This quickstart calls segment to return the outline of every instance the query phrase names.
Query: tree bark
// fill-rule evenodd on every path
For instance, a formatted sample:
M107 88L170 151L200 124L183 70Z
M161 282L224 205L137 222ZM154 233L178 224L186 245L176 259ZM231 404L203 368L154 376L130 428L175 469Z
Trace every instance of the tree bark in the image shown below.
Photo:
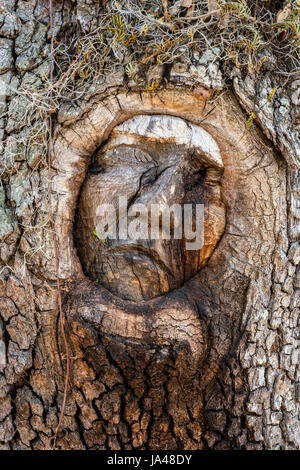
M64 328L69 348L70 370L66 405L55 445L60 449L300 449L299 410L298 322L300 299L300 193L299 80L291 81L284 90L270 67L261 75L255 72L244 75L237 67L232 70L228 87L226 68L212 55L202 53L197 67L182 59L165 67L149 65L148 80L161 80L161 86L153 90L128 81L124 68L117 74L105 74L88 94L62 103L53 119L53 159L49 171L45 157L49 113L38 107L34 98L46 81L50 71L49 3L45 1L5 0L0 7L0 133L1 137L0 238L0 449L51 449L63 404L66 369L66 352L59 316L55 248L51 234L54 226L58 247L59 275L63 300ZM88 278L78 244L87 236L78 217L78 206L88 210L88 204L80 199L92 158L116 127L137 116L173 116L204 129L217 143L224 164L220 200L212 180L206 183L211 192L204 201L208 206L224 207L225 229L221 223L216 235L214 218L206 232L211 246L200 269L171 289L160 287L145 299L118 295L119 291ZM78 27L87 34L97 27L101 12L98 1L54 2L53 11L55 37L60 37ZM267 99L274 88L278 86L276 100ZM251 113L255 114L252 125L244 127ZM215 209L218 222L224 216ZM154 281L149 274L148 285Z

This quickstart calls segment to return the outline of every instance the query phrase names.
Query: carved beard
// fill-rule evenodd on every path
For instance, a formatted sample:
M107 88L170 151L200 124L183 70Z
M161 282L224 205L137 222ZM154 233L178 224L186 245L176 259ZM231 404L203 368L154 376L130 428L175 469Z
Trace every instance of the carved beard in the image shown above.
M180 287L200 270L207 262L223 233L225 226L225 207L222 201L221 190L221 178L223 170L223 163L218 146L209 134L200 127L173 116L142 116L129 120L115 128L106 144L97 151L83 186L79 200L74 232L77 248L85 274L92 280L100 283L113 293L124 299L136 301L146 300L160 296ZM93 233L99 221L98 209L101 205L110 204L116 209L117 229L121 223L118 203L120 195L128 201L128 208L138 207L137 204L143 204L150 214L152 208L165 206L182 208L186 205L204 205L204 239L201 247L192 250L186 249L188 242L185 223L182 237L176 240L173 235L168 239L151 239L150 216L147 222L148 239L122 239L117 232L115 240L99 240ZM171 219L170 230L174 234L174 225L177 221L175 216ZM183 223L185 216L181 211L179 223ZM195 230L196 221L193 213L193 226Z

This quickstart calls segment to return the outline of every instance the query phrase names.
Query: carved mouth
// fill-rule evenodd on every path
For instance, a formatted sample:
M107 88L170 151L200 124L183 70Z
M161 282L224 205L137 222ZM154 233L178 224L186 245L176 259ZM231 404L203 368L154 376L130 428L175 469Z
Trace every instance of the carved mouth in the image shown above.
M130 242L132 243L121 244L108 248L107 253L108 256L124 256L129 262L136 261L140 260L149 262L154 265L154 268L158 268L173 277L172 269L167 259L163 260L156 250L146 247L135 242Z

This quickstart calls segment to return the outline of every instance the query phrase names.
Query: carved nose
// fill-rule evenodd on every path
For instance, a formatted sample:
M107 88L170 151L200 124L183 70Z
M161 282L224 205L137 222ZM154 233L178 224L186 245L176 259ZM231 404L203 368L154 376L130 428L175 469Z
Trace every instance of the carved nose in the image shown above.
M171 205L176 202L179 203L183 201L184 195L184 187L182 170L179 163L169 165L162 168L155 167L146 172L141 179L140 189L133 203L140 203L145 205L150 212L152 204L165 205Z

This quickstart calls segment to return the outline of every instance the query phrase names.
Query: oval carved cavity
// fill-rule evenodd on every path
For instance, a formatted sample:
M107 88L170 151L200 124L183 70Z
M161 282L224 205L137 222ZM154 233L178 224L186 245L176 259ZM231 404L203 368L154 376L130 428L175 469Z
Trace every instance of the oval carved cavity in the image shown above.
M207 262L223 233L225 225L225 209L221 194L222 159L218 146L212 137L202 128L174 116L142 115L131 119L116 127L105 144L98 150L90 167L79 197L74 230L75 241L84 272L92 280L100 283L113 293L125 299L137 301L150 299L164 294L179 287L198 272Z

